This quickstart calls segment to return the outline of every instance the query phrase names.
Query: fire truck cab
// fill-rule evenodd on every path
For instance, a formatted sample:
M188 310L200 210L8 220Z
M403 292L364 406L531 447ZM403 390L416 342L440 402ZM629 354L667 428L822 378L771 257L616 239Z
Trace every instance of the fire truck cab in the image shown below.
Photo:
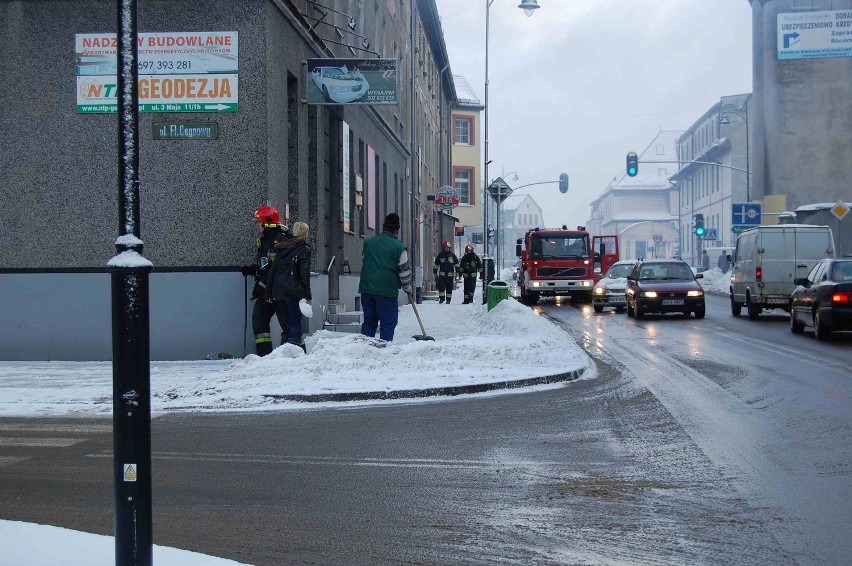
M516 254L521 260L518 282L521 302L532 305L537 303L540 297L557 296L568 296L575 300L592 302L594 286L600 278L619 257L617 236L599 236L591 237L584 227L578 226L576 230L569 230L564 226L560 229L545 229L535 228L528 231L525 236L517 241Z

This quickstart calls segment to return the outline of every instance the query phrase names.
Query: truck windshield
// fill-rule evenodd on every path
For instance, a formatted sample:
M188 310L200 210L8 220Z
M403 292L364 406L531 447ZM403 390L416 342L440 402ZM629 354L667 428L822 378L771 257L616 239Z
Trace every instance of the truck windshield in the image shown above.
M580 259L589 257L589 238L587 234L547 234L549 235L535 237L533 241L532 250L532 259Z

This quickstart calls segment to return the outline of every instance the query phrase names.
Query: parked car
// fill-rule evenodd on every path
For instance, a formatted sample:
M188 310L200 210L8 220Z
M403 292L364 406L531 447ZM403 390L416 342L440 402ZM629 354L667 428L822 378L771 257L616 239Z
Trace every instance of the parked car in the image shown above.
M705 305L704 292L697 280L703 278L703 274L695 274L686 262L677 259L638 260L627 280L626 296L628 316L642 318L648 313L662 313L679 312L687 316L694 312L697 319L705 318Z
M625 294L625 290L627 286L627 281L626 277L630 274L637 260L623 260L615 263L612 266L594 287L593 296L593 305L594 311L599 313L603 311L605 307L615 307L619 312L625 309L627 303Z
M327 100L337 103L350 103L362 97L367 91L370 85L359 70L349 71L347 67L317 67L311 71L311 78L316 85L320 89Z
M826 258L817 263L805 278L795 278L796 288L791 295L790 328L793 333L802 333L806 326L813 327L815 336L819 340L827 340L833 330L852 330L852 258Z

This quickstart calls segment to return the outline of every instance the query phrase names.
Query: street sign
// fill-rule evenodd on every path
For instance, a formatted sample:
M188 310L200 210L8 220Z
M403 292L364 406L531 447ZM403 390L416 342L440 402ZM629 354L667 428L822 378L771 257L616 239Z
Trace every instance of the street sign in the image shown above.
M452 186L444 185L437 190L435 194L435 204L446 210L451 210L458 206L459 202L458 194Z
M713 241L718 239L717 234L717 229L707 229L703 238L706 241Z
M732 203L732 225L740 225L757 226L761 224L761 204L757 203Z
M755 228L757 226L749 225L733 225L731 229L734 234L739 234L742 232Z
M850 207L842 202L838 202L831 207L830 211L838 220L842 220L850 211Z
M498 177L487 187L487 191L494 201L500 204L514 192L503 179Z
M195 139L210 140L218 138L218 124L215 122L155 122L153 125L153 139L158 140L188 140Z
M653 241L658 244L662 242L663 240L663 235L658 233L653 235Z

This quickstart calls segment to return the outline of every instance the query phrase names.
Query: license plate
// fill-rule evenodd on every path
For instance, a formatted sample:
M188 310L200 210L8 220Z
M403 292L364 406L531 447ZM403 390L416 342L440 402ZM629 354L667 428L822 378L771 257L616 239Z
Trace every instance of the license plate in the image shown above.
M662 305L666 305L670 306L675 305L683 305L685 302L681 299L665 299L663 300L662 301Z
M611 297L609 300L610 303L626 303L626 298L624 297Z
M785 298L770 298L766 301L771 304L786 304L789 300Z

